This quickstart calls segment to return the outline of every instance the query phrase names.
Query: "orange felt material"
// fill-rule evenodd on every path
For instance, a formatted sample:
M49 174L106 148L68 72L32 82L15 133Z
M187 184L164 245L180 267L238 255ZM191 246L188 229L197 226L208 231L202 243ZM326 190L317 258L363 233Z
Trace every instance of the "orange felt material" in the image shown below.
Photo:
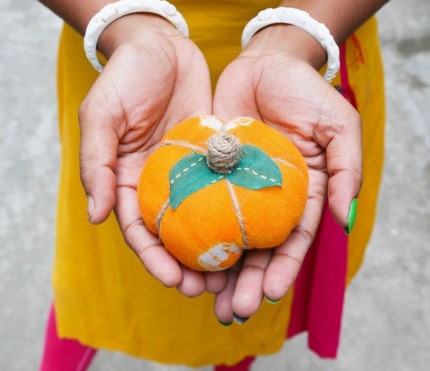
M157 216L165 203L169 198L169 174L172 164L178 161L191 150L177 146L162 146L155 151L145 165L145 177L142 177L139 186L139 202L141 210L146 210L143 214L146 226L153 234L158 234L158 229L156 225ZM169 161L164 160L169 157Z
M176 210L168 209L163 218L160 230L160 237L169 252L185 265L195 270L203 270L198 261L198 257L219 244L233 244L237 246L243 246L242 237L239 225L225 182L219 182L195 193L185 200ZM226 268L239 259L240 254L231 254L226 261L220 262L220 268Z
M221 119L209 116L202 116L184 121L173 128L165 135L162 145L148 159L143 169L138 188L139 201L143 220L150 231L159 235L167 250L182 263L192 269L200 271L212 271L226 269L235 263L240 257L244 249L261 248L272 248L282 243L299 221L303 212L307 198L308 178L306 164L300 153L290 141L275 130L260 122L249 118L239 118L224 124ZM264 151L278 167L282 176L282 186L268 186L261 189L252 189L232 183L226 178L208 185L185 197L178 207L174 208L170 205L171 184L176 180L169 180L170 171L184 156L193 152L206 155L208 138L222 129L237 136L242 145L253 145ZM255 176L265 177L264 173L258 174L254 172ZM246 169L249 173L254 169Z
M248 248L269 248L274 247L282 243L287 237L291 231L298 223L302 214L301 211L306 202L307 196L307 180L305 183L303 174L297 170L287 166L280 164L280 167L284 181L289 186L267 188L257 191L252 191L236 186L234 186L244 217L245 228L248 240Z
M286 160L300 169L308 182L307 166L302 155L291 141L274 129L259 121L254 120L247 125L239 125L228 131L240 138L243 144L247 143L251 143L256 145L264 151L271 157Z

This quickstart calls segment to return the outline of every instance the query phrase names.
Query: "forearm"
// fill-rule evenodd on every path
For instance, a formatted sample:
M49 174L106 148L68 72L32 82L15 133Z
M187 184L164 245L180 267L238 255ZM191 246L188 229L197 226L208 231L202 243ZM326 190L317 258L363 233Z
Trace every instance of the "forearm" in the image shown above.
M43 4L49 8L81 34L84 35L86 27L93 16L104 6L113 1L105 0L38 0Z
M177 33L176 29L168 22L161 17L148 13L135 13L119 19L108 26L102 33L98 43L98 49L108 58L118 46L126 42L142 38L146 31L150 28L154 31L168 35ZM102 9L106 5L113 2L112 0L38 0L49 8L83 36L86 28L92 17Z
M306 11L317 21L325 24L337 43L340 44L348 38L354 31L377 11L381 7L389 0L285 0L280 5L286 7L290 7L300 9ZM327 54L316 39L305 31L298 27L282 24L275 24L264 29L256 34L251 42L252 47L245 51L245 54L256 56L266 54L276 50L287 54L290 58L307 62L316 69L320 69L327 60Z

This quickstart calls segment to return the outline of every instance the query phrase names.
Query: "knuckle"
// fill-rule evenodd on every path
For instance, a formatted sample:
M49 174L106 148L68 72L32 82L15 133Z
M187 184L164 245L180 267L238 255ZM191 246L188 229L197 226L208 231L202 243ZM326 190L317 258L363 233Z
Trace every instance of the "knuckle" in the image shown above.
M257 261L250 262L245 260L242 270L247 270L254 273L262 272L264 273L266 267L264 266L267 265L261 262L255 262Z
M81 163L80 168L80 178L83 183L86 179L87 172L87 168Z
M315 232L312 232L308 229L303 226L304 225L299 224L292 232L294 234L303 240L304 240L305 244L309 246L313 241L315 237ZM297 260L301 265L303 261L303 259L286 254L287 255L291 258Z
M280 252L276 255L279 257L281 257L287 260L291 263L297 264L300 267L303 263L303 259L300 257L294 256L286 252Z
M80 166L80 171L79 169L80 174L80 177L81 183L85 190L88 191L90 186L90 178L88 168L81 161Z
M84 122L86 119L88 115L89 107L88 101L85 99L81 104L79 107L78 112L78 119L80 123Z
M352 177L354 182L361 188L361 187L363 183L363 175L361 169L361 168L359 169L352 169Z
M136 218L129 223L125 225L120 225L124 239L127 245L140 257L145 254L145 251L153 245L148 245L142 246L139 244L134 244L134 239L133 237L134 233L133 233L136 228L144 226L142 218Z
M362 119L360 114L356 109L352 109L351 112L351 122L352 122L357 125L361 127L362 125Z

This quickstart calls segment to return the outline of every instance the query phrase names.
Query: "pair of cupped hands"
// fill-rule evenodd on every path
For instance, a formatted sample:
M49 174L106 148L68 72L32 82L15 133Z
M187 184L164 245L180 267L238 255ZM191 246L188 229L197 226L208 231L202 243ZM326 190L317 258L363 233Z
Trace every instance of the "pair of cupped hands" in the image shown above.
M82 180L88 199L88 212L91 223L97 224L103 222L113 209L125 239L149 272L167 287L176 287L184 296L195 297L205 292L215 293L214 313L220 322L229 323L238 318L248 318L257 311L264 297L275 302L285 295L293 283L316 233L325 201L328 196L331 212L340 225L347 226L349 209L352 199L357 196L361 185L361 124L359 114L334 88L321 77L317 70L325 62L325 52L317 42L303 31L292 26L271 26L258 33L243 51L221 74L213 97L207 63L202 53L192 41L184 37L164 19L148 15L130 15L113 23L104 32L98 46L108 58L105 68L93 85L80 109L81 145L80 155ZM227 120L240 116L248 116L261 120L286 136L296 145L306 160L309 171L309 188L307 204L301 221L284 243L275 249L248 251L240 263L225 271L204 273L192 271L182 265L165 250L159 239L148 231L142 221L137 200L136 188L143 164L169 129L183 120L194 116L212 114Z

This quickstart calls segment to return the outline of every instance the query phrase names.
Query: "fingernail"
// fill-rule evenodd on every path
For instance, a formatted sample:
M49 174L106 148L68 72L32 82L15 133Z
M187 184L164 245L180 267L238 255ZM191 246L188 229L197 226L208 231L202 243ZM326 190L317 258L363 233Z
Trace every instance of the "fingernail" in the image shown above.
M356 218L357 203L357 199L355 198L354 198L351 203L351 204L348 216L348 226L344 228L345 233L348 235L350 234L355 224Z
M229 327L231 326L233 322L223 322L219 320L218 321L221 325L225 327Z
M271 299L266 296L265 295L265 300L270 304L275 304L279 302L281 300L279 299L275 300Z
M95 205L94 200L91 196L87 196L87 207L88 219L91 221L93 214L95 210Z
M250 317L241 317L235 314L233 314L233 321L238 324L243 324L247 322L249 318Z

